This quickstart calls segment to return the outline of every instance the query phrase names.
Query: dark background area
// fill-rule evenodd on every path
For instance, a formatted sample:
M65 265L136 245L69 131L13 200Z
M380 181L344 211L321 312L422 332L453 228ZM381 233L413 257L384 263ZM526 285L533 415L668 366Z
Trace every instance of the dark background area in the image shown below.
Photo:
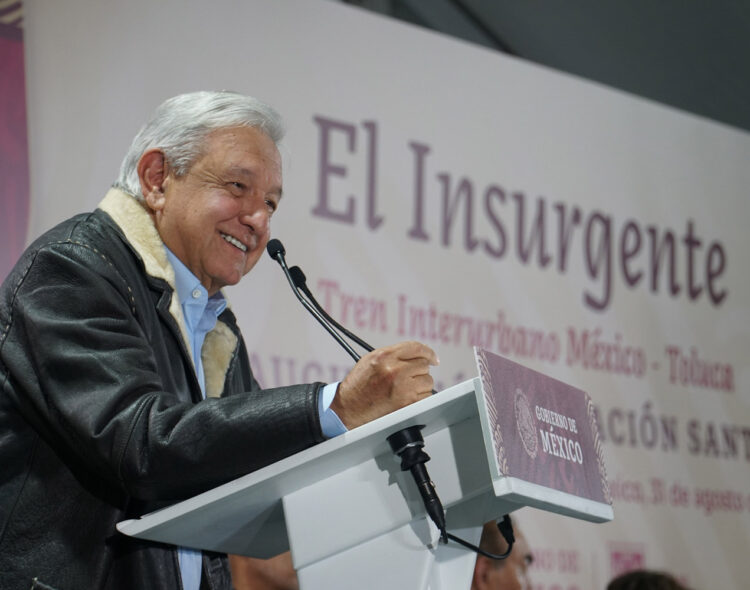
M345 3L452 36L510 55L590 80L739 128L750 132L750 0L437 0L341 0Z

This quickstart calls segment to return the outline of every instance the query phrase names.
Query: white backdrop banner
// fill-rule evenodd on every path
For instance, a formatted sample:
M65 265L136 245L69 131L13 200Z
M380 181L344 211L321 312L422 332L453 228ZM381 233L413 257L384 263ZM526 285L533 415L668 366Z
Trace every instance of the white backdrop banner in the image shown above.
M524 508L517 518L537 556L531 575L538 589L601 589L615 573L636 566L667 569L696 587L744 588L750 576L750 370L750 288L747 189L750 184L750 134L339 4L314 0L116 1L27 2L26 46L31 162L30 239L72 213L95 207L114 178L129 141L156 105L169 96L189 90L229 88L257 96L283 112L289 129L284 145L285 195L273 231L285 244L289 263L301 265L315 294L333 316L376 346L416 338L436 348L442 362L434 374L442 388L475 375L471 346L480 346L588 392L597 407L615 512L614 522L598 526ZM256 374L266 386L343 377L351 361L296 302L275 263L266 257L244 282L228 291L249 345Z

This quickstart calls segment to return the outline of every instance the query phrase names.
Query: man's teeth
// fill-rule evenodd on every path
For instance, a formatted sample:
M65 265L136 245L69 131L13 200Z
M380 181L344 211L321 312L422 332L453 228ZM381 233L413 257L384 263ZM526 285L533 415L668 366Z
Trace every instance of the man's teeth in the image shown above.
M235 238L229 235L221 233L223 239L241 250L246 253L247 247Z

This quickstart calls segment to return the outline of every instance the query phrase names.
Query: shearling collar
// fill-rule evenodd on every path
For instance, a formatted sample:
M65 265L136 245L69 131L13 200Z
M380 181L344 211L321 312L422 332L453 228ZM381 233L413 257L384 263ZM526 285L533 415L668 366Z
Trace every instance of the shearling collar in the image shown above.
M143 261L146 273L152 277L164 280L170 287L173 295L176 290L174 270L167 257L165 247L151 217L142 204L130 195L119 189L111 188L100 203L99 208L108 214L120 228L131 245L140 256ZM207 334L201 351L207 396L212 397L219 397L222 392L227 371L238 342L237 336L225 323L219 320L213 330ZM184 343L192 358L185 320L178 297L171 296L169 311L179 327Z

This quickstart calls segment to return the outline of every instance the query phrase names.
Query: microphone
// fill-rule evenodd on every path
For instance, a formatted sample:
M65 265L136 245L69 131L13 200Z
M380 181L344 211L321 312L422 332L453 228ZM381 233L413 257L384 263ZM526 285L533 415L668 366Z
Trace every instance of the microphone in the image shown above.
M440 531L441 542L447 544L449 535L446 529L445 512L424 464L431 459L423 450L424 442L421 432L425 425L418 425L403 429L392 434L387 439L394 453L402 459L401 470L411 472L424 503L426 511ZM297 298L350 355L356 362L361 358L331 325L331 323L367 350L372 351L373 347L348 331L330 317L315 299L306 284L306 277L298 266L288 270L285 258L285 248L278 239L271 239L267 245L268 254L280 264ZM310 302L299 293L300 289L309 297Z
M434 484L428 474L424 463L430 460L429 455L422 450L425 444L421 432L425 425L416 425L396 432L387 438L393 452L402 459L401 470L411 472L421 496L427 513L441 532L441 541L446 545L448 541L448 534L446 528L445 515L443 507L435 489Z
M332 318L318 302L306 284L306 276L299 266L293 266L288 270L296 287L304 292L308 299L321 315L327 319L329 323L333 325L351 339L368 351L373 351L374 347L351 332ZM432 394L438 393L433 388Z
M375 350L372 346L348 330L328 314L323 307L319 304L306 284L306 276L299 266L294 266L289 269L293 281L296 287L302 290L313 305L330 323L342 332L348 337L369 352Z
M266 250L273 259L277 261L283 270L291 287L298 299L303 305L349 354L353 358L355 362L359 361L361 357L329 324L314 306L304 298L300 294L296 286L285 261L285 249L282 243L277 239L273 239L268 242Z

